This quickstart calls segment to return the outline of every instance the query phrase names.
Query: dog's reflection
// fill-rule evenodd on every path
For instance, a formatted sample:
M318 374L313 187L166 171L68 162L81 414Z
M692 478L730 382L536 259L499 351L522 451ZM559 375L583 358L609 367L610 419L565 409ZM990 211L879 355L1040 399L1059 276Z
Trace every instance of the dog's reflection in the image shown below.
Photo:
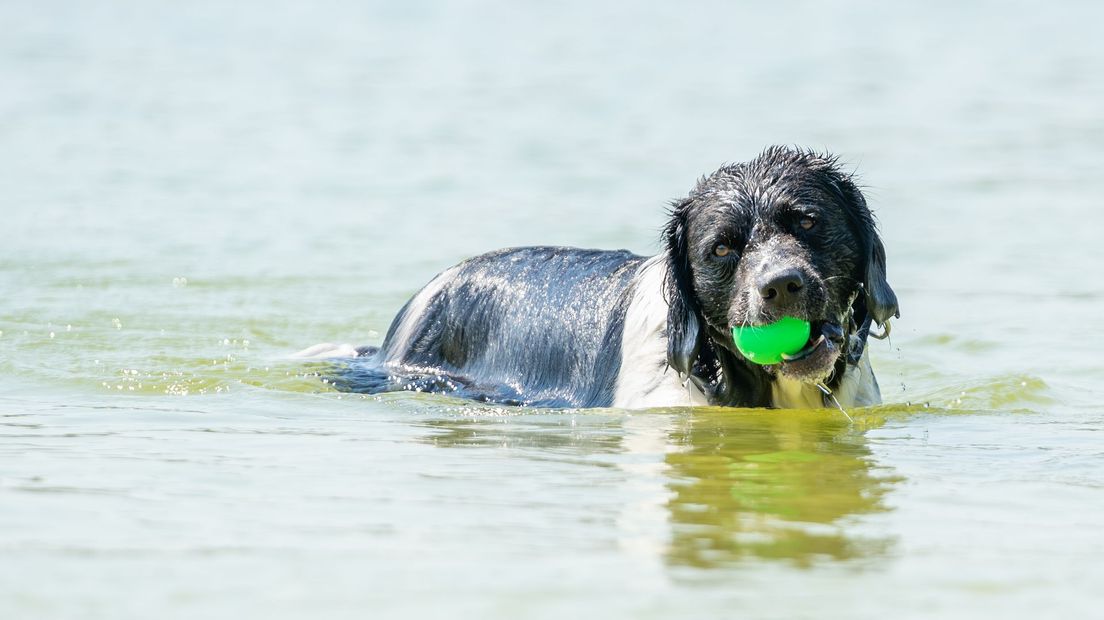
M515 455L547 462L551 458L600 466L610 473L607 483L622 487L612 491L628 497L616 518L620 546L660 558L673 567L716 568L754 559L779 559L805 566L821 560L848 560L878 557L888 550L892 541L865 528L859 516L888 510L883 499L900 478L875 463L861 431L881 425L885 419L868 412L857 415L853 425L838 412L706 408L641 412L623 416L581 415L579 425L566 426L562 415L519 415L505 423L495 417L422 421L436 432L423 440L439 447L517 448Z
M883 498L899 478L874 463L863 435L838 414L825 411L740 411L713 409L678 418L667 439L675 449L667 453L671 540L667 554L670 564L710 568L749 558L775 558L808 564L820 559L844 560L881 555L892 542L876 535L863 535L856 516L887 511ZM856 421L868 428L883 422L875 416L865 414Z

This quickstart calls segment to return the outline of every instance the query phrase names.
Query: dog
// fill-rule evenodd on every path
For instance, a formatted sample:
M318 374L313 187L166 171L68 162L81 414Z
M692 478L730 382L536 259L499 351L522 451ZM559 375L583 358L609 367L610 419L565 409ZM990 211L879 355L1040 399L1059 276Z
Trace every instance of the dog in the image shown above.
M700 179L686 198L673 202L663 232L663 252L650 258L628 252L552 247L527 247L501 250L471 258L440 273L399 310L380 347L317 346L301 353L303 357L357 356L332 377L337 389L366 393L406 390L447 393L486 402L528 406L641 408L698 405L791 408L868 406L882 400L866 347L873 323L888 331L890 318L899 317L897 298L886 279L886 253L865 200L851 175L844 173L834 155L774 145L747 163L727 165ZM733 326L768 324L786 315L810 321L813 333L800 351L775 365L754 365L738 351L731 335Z

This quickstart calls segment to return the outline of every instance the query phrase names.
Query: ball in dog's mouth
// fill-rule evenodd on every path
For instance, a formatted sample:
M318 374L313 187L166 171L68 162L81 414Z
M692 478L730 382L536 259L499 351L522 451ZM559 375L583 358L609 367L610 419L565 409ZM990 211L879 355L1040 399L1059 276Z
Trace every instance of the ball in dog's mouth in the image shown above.
M768 365L780 363L784 356L798 352L808 342L811 332L811 324L807 321L793 317L784 317L772 323L760 325L740 325L731 328L733 340L740 353L751 362L761 365Z
M788 377L807 382L816 382L822 380L830 374L843 347L844 335L842 327L836 323L825 321L813 321L810 336L804 347L795 353L782 356L782 360L778 365L780 372Z

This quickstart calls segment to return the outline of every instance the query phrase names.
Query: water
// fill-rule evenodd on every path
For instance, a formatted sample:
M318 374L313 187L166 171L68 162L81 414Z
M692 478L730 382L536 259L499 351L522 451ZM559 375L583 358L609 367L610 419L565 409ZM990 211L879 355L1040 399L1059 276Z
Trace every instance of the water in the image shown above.
M223 3L69 2L0 3L0 520L0 614L4 617L683 617L1085 617L1099 610L1103 563L1104 421L1100 198L1104 193L1104 53L1095 32L1104 15L1099 3L917 5L791 3L740 9L724 3L644 8L613 3ZM683 196L697 176L773 142L831 148L859 171L880 221L903 317L872 351L887 405L848 413L714 410L548 411L489 407L425 395L349 396L321 384L318 366L287 361L285 354L323 340L377 345L397 307L437 271L465 257L506 245L561 244L655 252L666 199Z

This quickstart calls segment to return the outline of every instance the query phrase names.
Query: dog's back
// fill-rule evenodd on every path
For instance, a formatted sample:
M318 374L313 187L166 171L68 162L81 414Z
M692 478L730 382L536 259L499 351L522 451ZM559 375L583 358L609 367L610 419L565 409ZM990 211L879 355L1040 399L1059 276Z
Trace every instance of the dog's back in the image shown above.
M627 251L603 251L556 247L528 247L493 252L470 259L439 274L398 312L380 349L351 369L338 385L348 390L373 392L400 389L454 392L463 397L514 404L591 407L610 405L620 365L624 316L631 298L633 279L644 259Z

